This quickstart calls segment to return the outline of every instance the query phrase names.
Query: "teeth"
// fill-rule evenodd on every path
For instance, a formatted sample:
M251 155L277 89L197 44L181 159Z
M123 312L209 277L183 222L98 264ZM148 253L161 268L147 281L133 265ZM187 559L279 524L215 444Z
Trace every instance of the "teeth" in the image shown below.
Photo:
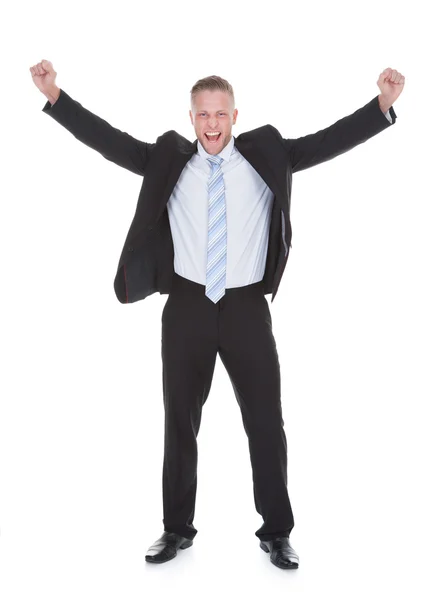
M220 132L206 132L207 135L210 136L214 137L215 136L219 135Z

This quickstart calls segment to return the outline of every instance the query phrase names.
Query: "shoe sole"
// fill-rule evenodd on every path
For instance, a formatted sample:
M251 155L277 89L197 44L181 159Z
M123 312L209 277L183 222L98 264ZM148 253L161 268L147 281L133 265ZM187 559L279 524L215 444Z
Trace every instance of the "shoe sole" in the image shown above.
M270 561L276 566L282 569L297 569L299 565L298 563L293 563L292 565L284 566L280 565L270 558ZM266 545L262 542L260 542L260 548L266 552L267 553L271 552L270 551Z
M145 558L146 562L153 564L161 564L169 561L176 557L177 555L166 558L162 560L155 560L155 557L146 555ZM193 540L188 540L178 547L180 549L186 549L193 545ZM153 558L154 560L151 559Z

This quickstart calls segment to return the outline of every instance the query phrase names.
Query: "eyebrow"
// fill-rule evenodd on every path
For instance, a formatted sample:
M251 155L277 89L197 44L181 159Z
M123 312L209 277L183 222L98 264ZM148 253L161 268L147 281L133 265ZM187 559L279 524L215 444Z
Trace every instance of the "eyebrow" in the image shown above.
M215 112L228 112L228 110L226 109L221 109L217 111ZM202 109L200 110L198 110L197 113L204 112L209 112L209 111Z

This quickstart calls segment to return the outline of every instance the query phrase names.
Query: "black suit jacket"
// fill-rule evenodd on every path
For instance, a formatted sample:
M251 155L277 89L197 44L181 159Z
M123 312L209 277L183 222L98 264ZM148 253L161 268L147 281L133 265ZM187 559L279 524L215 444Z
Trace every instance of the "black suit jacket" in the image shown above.
M120 303L134 303L154 293L166 294L170 292L173 273L174 248L166 205L183 169L197 149L197 140L191 142L173 130L168 131L158 137L155 143L143 142L116 128L84 107L61 89L59 98L52 107L48 100L42 110L71 132L77 139L100 153L105 158L143 177L135 213L124 243L114 281L114 290ZM290 220L290 209L292 174L329 160L349 150L394 124L396 117L394 108L389 109L394 123L390 123L380 108L377 95L370 102L332 125L315 133L293 139L283 138L277 129L268 124L236 136L234 145L259 174L275 195L270 226L268 251L264 277L264 294L272 294L271 302L275 297L290 253L292 230Z

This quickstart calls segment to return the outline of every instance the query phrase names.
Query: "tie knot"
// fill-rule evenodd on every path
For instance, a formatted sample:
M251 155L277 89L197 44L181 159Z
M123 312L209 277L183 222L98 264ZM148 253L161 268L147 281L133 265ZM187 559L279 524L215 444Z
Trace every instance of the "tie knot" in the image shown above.
M217 155L214 155L206 159L210 162L208 163L210 163L214 165L218 165L219 166L223 160L223 158L222 158Z

